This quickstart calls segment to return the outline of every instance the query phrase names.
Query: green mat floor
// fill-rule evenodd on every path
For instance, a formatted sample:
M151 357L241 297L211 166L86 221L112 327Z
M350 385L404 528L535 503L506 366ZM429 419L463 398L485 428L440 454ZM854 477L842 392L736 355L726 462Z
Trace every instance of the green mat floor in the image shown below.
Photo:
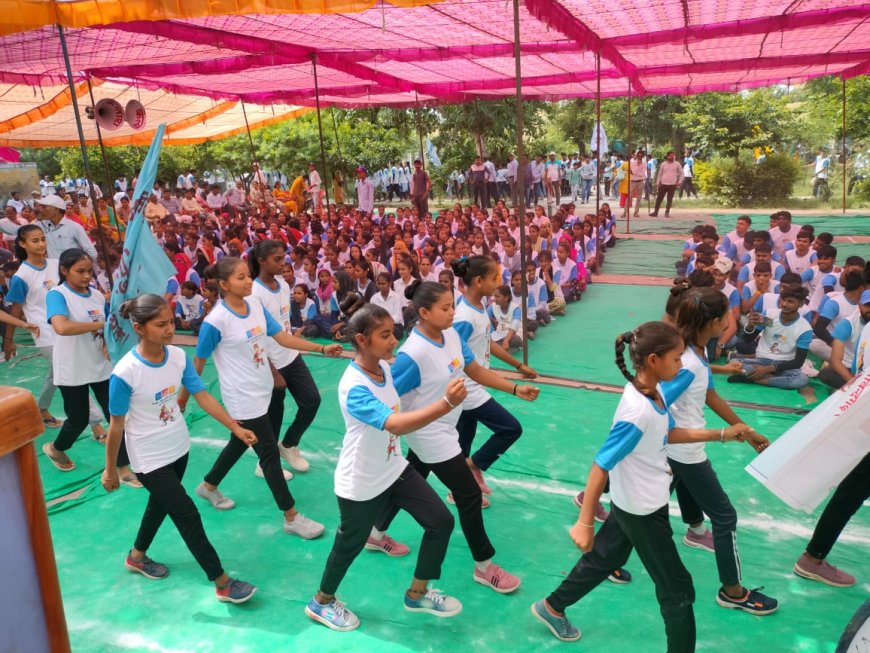
M145 492L125 488L107 496L97 484L104 448L84 436L71 451L81 477L59 473L39 455L48 496L57 496L90 480L90 490L80 501L58 504L50 519L73 648L78 653L129 651L211 652L216 651L433 651L459 647L488 651L560 650L561 644L529 616L529 604L554 589L576 561L578 552L566 534L577 514L570 497L581 487L592 459L607 433L619 395L543 385L540 400L532 405L507 396L499 398L523 422L526 433L487 474L495 493L484 518L498 552L496 560L522 577L523 585L515 595L500 596L473 582L471 560L460 530L455 530L439 587L459 597L466 608L456 619L444 620L404 612L400 598L412 572L420 529L407 515L400 515L390 533L412 546L412 555L400 560L364 551L352 568L339 594L362 619L362 628L350 634L334 633L308 620L301 610L317 586L339 520L331 480L344 429L334 396L345 362L310 356L308 362L325 399L318 418L302 443L312 462L312 471L289 482L302 512L328 525L325 537L308 543L282 534L280 518L263 481L253 476L255 456L246 454L221 487L239 506L223 514L200 504L204 522L228 572L257 584L261 591L249 605L232 606L216 603L210 586L168 521L148 553L171 567L173 575L159 583L125 572L122 560L132 542L146 499ZM745 583L764 586L783 603L780 613L764 619L722 610L713 602L718 583L712 555L679 545L680 553L695 580L699 651L722 651L733 648L769 651L831 652L845 623L870 590L866 581L851 589L837 590L795 577L790 568L805 545L817 517L791 511L742 470L755 454L745 445L708 446L709 454L740 515L740 542ZM531 363L544 373L621 384L611 353L614 334L660 315L666 288L593 284L581 303L569 306L569 315L541 331L531 350ZM603 585L568 613L584 633L581 645L586 650L656 651L664 649L664 634L651 583L635 556L627 563L636 580L629 586ZM228 434L197 410L189 411L193 448L185 485L191 492L222 447ZM870 538L870 521L865 510L853 519L831 557L834 563L867 578L866 543ZM775 438L796 422L796 415L739 409L742 419ZM0 383L17 383L37 391L44 371L43 361L34 358L0 371ZM795 393L720 384L723 391L740 390L741 398L757 402L773 393L781 400ZM672 506L676 539L684 533L677 512ZM217 391L213 365L204 374L209 386ZM625 628L625 614L631 614L631 628ZM53 410L62 416L58 396ZM444 489L435 479L432 484L443 495Z
M814 226L816 233L829 232L835 236L850 235L870 235L870 215L839 215L833 214L824 216L807 216L797 215L793 217L793 223L802 225L809 224ZM716 222L718 231L723 234L727 233L735 228L739 213L730 213L728 214L713 214L713 218ZM750 213L745 213L752 218L753 227L765 229L769 226L769 214Z

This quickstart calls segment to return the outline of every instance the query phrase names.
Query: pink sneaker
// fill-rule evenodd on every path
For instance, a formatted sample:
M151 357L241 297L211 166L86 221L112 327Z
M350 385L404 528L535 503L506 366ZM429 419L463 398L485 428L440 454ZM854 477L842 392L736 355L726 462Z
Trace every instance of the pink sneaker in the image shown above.
M486 496L482 496L482 509L485 509L489 507L491 502L488 500ZM455 505L455 501L451 491L447 496L446 500L448 504Z
M814 580L836 587L850 587L855 585L856 581L855 577L834 567L824 560L819 561L804 553L795 564L793 569L794 573L802 577Z
M684 544L690 547L696 548L713 553L715 553L715 549L713 537L711 531L706 528L704 533L700 535L694 533L690 530L687 530L684 540Z
M370 536L368 538L365 547L367 550L378 551L382 552L391 557L401 557L405 556L410 552L410 548L406 545L395 540L385 533L383 538L379 541Z
M599 502L596 508L594 516L594 521L601 523L605 522L609 516L609 512L605 509L601 503ZM582 510L582 506L585 492L582 491L576 495L573 500L575 505Z
M470 468L473 475L481 490L484 495L492 495L492 490L486 483L484 479L482 470L473 468Z
M487 586L499 593L506 594L514 591L521 585L521 580L516 576L509 573L494 563L491 563L485 572L481 572L475 567L473 578L474 581Z

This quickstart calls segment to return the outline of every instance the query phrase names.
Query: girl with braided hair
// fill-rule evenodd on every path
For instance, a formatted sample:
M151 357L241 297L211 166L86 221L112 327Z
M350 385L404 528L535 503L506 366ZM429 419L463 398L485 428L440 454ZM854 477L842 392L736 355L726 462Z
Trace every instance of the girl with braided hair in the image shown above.
M540 621L561 641L574 641L580 638L580 631L566 618L565 609L578 601L625 563L634 547L656 587L656 594L665 625L668 653L689 653L695 650L694 589L690 575L683 565L672 538L668 509L671 478L666 451L669 442L682 443L710 441L754 440L757 436L746 425L738 424L726 429L676 428L658 384L675 378L680 369L685 342L675 328L662 322L649 322L617 338L615 344L617 366L628 381L615 414L610 434L596 456L587 479L584 502L578 521L570 530L571 538L584 554L557 590L530 606L533 616ZM593 518L595 507L609 477L611 484L611 512L596 536ZM631 374L624 359L626 346L636 375Z

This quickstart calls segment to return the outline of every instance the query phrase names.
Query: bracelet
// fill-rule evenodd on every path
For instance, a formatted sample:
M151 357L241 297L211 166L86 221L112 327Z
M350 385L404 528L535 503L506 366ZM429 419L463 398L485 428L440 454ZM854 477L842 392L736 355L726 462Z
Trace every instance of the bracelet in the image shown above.
M516 396L517 390L517 384L514 384L513 386L512 393L515 397Z
M446 396L444 396L441 398L445 401L452 411L456 406L449 401Z
M594 524L586 524L582 522L578 521L577 523L582 526L587 528L594 529Z
M321 354L324 355L325 355L325 345L321 345Z
M723 443L725 442L724 435L725 437L725 429L723 426L720 431L720 442Z

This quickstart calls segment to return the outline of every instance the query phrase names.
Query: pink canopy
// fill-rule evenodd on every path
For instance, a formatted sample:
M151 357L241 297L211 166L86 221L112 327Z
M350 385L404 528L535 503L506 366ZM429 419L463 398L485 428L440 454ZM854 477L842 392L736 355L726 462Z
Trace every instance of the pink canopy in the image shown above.
M514 94L513 17L511 0L443 0L415 6L382 3L359 13L225 15L119 23L66 30L76 83L88 77L177 93L260 104L280 103L312 106L315 98L312 56L316 56L321 104L355 107L495 99ZM522 81L524 98L552 100L596 95L595 53L601 53L601 95L641 95L733 91L833 74L850 77L870 71L870 5L837 0L638 0L626 4L610 0L521 0ZM67 81L56 27L49 26L0 38L0 83L50 85Z

